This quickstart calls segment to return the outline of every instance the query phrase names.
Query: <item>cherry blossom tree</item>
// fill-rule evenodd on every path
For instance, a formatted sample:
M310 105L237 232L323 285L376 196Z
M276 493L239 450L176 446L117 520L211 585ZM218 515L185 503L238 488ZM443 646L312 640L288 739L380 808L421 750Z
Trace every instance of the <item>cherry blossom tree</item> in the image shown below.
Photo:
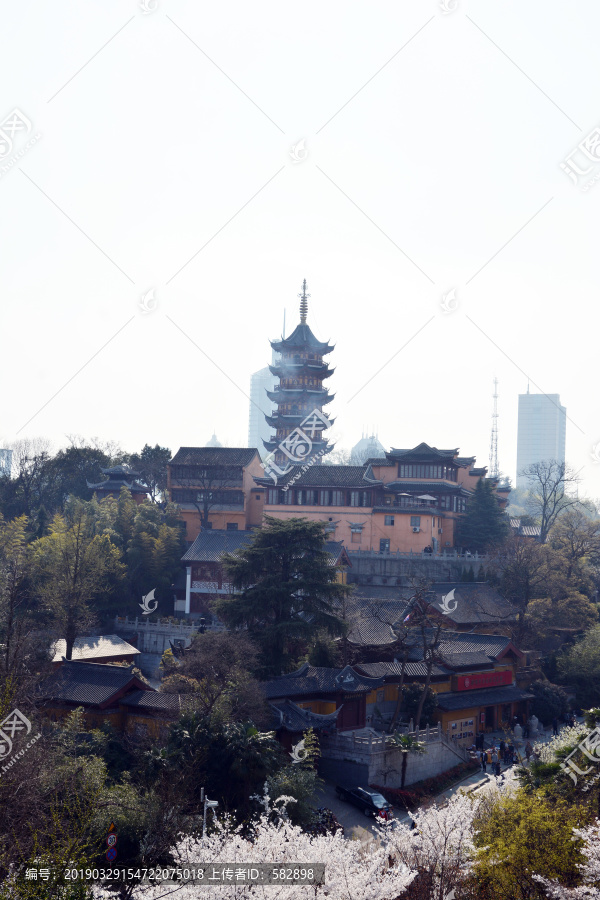
M552 900L598 900L600 896L600 818L594 823L583 829L573 829L574 839L581 839L583 843L581 851L586 861L580 867L583 883L582 885L574 888L565 888L556 883L540 876L533 876L536 880L543 884Z
M280 796L274 803L265 794L262 813L253 827L251 836L242 833L241 826L235 827L227 817L215 819L214 827L203 841L191 838L182 839L172 852L177 866L186 867L199 862L211 866L269 863L278 865L325 863L325 885L308 888L302 885L268 888L268 900L306 900L308 894L318 900L393 900L402 896L416 874L399 860L390 866L390 853L384 842L369 843L368 848L359 841L346 840L341 833L311 836L290 823L286 808L293 798ZM136 887L131 895L132 900L154 900L171 895L173 900L198 900L198 888L190 884L178 887L164 885ZM229 900L264 895L263 888L235 882L202 888L202 897L208 900ZM94 888L94 900L114 900L115 895L100 886Z
M410 870L419 872L420 878L430 884L432 900L442 900L465 880L471 870L472 860L475 854L473 821L478 812L481 801L459 792L443 806L434 805L411 814L416 826L412 829L404 825L386 830L388 852L393 860Z

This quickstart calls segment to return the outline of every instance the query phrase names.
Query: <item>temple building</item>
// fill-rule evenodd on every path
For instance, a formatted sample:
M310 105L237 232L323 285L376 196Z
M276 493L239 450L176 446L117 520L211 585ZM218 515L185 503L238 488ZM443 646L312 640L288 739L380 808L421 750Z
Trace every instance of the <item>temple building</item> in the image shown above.
M457 448L441 450L423 443L411 449L392 449L382 458L371 458L362 465L293 466L275 483L264 476L256 480L266 491L264 514L281 519L300 517L323 522L328 535L354 550L388 552L439 553L455 548L455 529L457 521L465 512L479 480L487 477L487 468L475 466L475 458L459 456ZM499 506L504 510L508 497L508 491L492 479Z
M279 384L271 391L267 391L268 398L277 405L277 410L265 417L267 424L276 430L268 441L263 441L266 449L274 454L273 461L278 468L286 470L290 464L299 464L310 458L317 464L332 448L322 434L333 422L323 411L324 406L332 401L333 397L322 382L334 372L322 358L335 348L325 342L318 341L307 324L308 296L304 279L300 307L300 323L288 338L270 342L272 349L281 356L279 362L269 367L271 373L279 379Z
M129 466L119 465L108 468L101 468L102 474L108 476L107 480L94 484L87 482L87 486L94 492L99 500L109 496L118 498L123 487L129 490L134 500L138 503L142 503L147 497L148 491L146 487L136 480L141 475L134 471Z

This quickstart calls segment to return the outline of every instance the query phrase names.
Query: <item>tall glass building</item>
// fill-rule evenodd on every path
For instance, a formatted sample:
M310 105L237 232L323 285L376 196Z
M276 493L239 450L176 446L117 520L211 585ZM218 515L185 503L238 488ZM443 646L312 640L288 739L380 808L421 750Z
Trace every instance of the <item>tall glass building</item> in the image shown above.
M529 482L518 473L533 463L551 459L565 462L566 428L566 408L560 404L560 396L556 394L530 394L519 394L517 452L517 475L516 488L527 487Z

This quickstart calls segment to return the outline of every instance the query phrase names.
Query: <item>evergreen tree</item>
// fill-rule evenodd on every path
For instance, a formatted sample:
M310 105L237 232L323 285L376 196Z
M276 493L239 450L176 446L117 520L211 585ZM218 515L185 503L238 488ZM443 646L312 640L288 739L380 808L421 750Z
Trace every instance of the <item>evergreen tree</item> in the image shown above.
M242 593L216 601L217 614L231 627L245 626L262 651L262 674L266 676L280 675L306 651L308 641L322 629L335 634L343 633L343 623L336 613L337 605L351 590L337 581L338 571L332 564L324 546L325 535L324 523L292 518L284 521L266 516L264 529L255 531L252 542L237 553L222 558L232 585Z
M482 552L501 545L508 535L508 523L506 515L502 512L495 494L492 482L487 479L479 478L474 494L469 500L466 513L459 521L457 529L457 544L467 550L474 552Z

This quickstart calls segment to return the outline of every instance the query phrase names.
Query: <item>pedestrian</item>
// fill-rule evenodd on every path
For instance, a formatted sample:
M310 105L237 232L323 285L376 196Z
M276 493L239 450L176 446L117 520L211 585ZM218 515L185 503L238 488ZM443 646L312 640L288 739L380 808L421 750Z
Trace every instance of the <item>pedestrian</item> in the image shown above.
M501 764L499 759L498 759L495 765L495 775L500 778L501 772Z
M480 754L481 766L483 772L486 772L487 756L486 752L483 749Z
M523 733L523 737L527 740L530 736L530 728L529 723L524 724Z
M505 753L506 743L503 738L500 742L499 747L499 754L502 760L503 758L504 760Z
M491 761L494 769L499 761L499 759L498 754L495 747L494 746L493 751L491 757Z
M554 717L552 721L553 732L553 736L559 735L558 734L558 718Z
M528 740L525 747L525 751L527 762L529 763L530 758L533 752L533 749L531 744Z

